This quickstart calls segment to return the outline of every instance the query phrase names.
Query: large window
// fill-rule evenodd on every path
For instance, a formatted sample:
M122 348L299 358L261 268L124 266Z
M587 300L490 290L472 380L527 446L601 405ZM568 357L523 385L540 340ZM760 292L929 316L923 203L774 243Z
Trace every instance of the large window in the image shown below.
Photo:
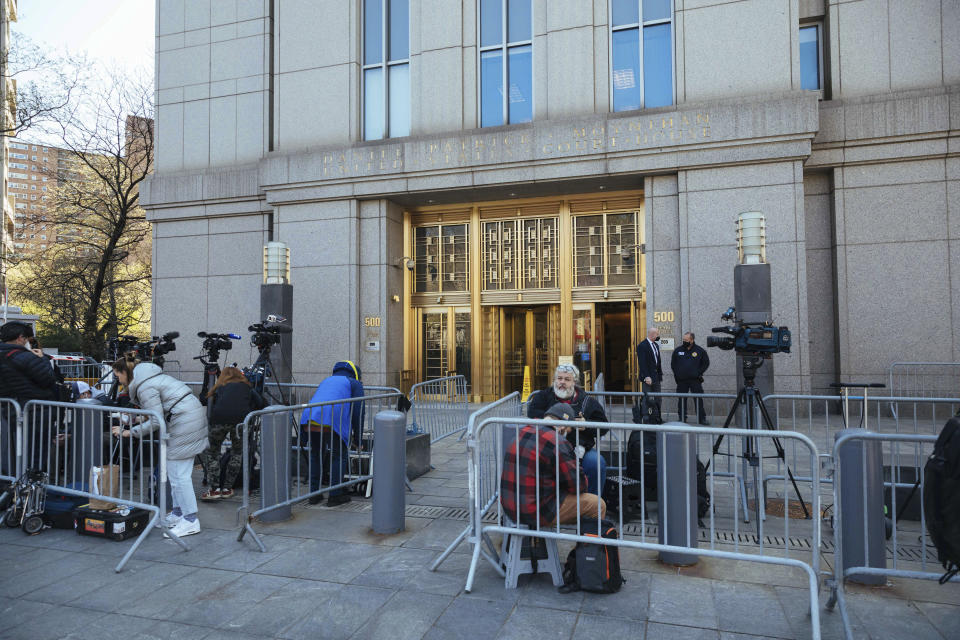
M574 216L574 267L576 287L612 287L638 284L638 266L641 247L637 212L603 213Z
M418 227L415 230L415 258L414 291L418 293L435 292L468 291L468 224L449 224Z
M531 0L480 0L480 57L479 66L480 88L480 126L485 127L532 121L533 111L532 55L532 23Z
M799 51L801 78L801 89L806 90L822 90L822 49L820 43L820 23L808 25L802 25L799 30Z
M409 11L408 0L364 0L363 25L363 138L369 140L405 136L410 134L409 26Z
M673 104L673 69L672 0L610 0L611 50L611 94L613 111L623 111L664 106Z

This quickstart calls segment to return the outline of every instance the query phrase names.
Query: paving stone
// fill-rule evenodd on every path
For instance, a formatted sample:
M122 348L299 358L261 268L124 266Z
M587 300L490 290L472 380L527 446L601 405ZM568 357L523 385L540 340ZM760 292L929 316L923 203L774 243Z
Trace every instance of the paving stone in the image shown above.
M297 579L289 579L284 585L254 606L221 624L221 629L228 631L237 631L262 638L277 636L286 629L293 626L307 615L309 611L339 594L343 585L335 583Z
M381 556L362 573L354 579L351 583L367 586L395 589L402 588L415 576L420 573L425 566L429 567L437 553L432 550L397 548Z
M811 638L811 620L809 612L809 593L807 589L776 586L775 589L795 638ZM830 589L822 588L820 593L819 612L821 634L824 639L844 637L842 618L838 609L830 611L825 607L830 595ZM866 637L866 633L854 611L849 611L849 616L854 637Z
M0 612L3 627L2 638L28 638L34 640L59 639L75 630L90 627L100 618L104 616L103 612L50 604L21 600L11 604Z
M200 534L183 538L189 546L191 551L184 552L177 543L160 535L154 535L143 544L133 557L143 560L152 560L199 567L212 567L220 557L230 554L231 550L240 546L236 539L236 531L227 531L203 529Z
M120 608L152 598L161 588L171 583L181 581L198 570L196 568L171 564L151 563L146 565L127 566L123 572L114 575L114 579L94 589L87 590L81 582L73 582L77 597L68 603L73 606L108 612L115 612Z
M214 627L221 626L246 613L249 609L265 599L289 582L288 578L256 574L235 574L239 578L195 594L194 600L178 606L175 611L170 609L164 611L163 618L181 621L186 623ZM170 589L177 588L177 583L166 587Z
M17 563L17 569L10 571L7 566L2 574L6 577L0 581L0 595L11 597L17 597L104 563L106 559L95 556L89 556L76 553L65 553L53 562L41 562L34 566L22 567L22 563Z
M399 591L382 607L351 638L355 640L418 640L424 636L436 620L453 601L452 597L405 591Z
M670 575L652 575L649 587L649 621L713 629L718 628L718 616L714 603L711 581L694 577Z
M105 586L117 581L118 575L115 571L115 564L102 558L93 556L96 562L90 567L75 575L76 579L59 579L45 586L29 592L22 597L26 599L57 604L65 604L77 599L79 591L77 583L82 582L82 591L89 592L94 592ZM124 572L135 572L142 571L151 566L149 562L133 559L124 567Z
M514 602L495 601L478 598L459 597L452 602L424 637L425 640L481 640L495 638L501 627L514 608Z
M150 638L150 640L200 640L209 636L211 630L207 627L190 625L169 621L161 621L117 614L105 614L84 628L75 630L64 637L64 640L129 640L133 638Z
M681 626L652 622L647 624L645 640L716 640L720 637L720 633L715 630Z
M404 542L403 547L414 548L444 550L462 533L468 523L462 521L446 520L434 520L421 530ZM472 553L470 545L461 543L454 553Z
M523 606L518 604L504 624L496 638L503 640L543 640L566 639L571 638L577 619L577 613L536 607Z
M569 593L560 593L550 580L546 579L527 580L527 582L520 590L518 606L535 607L572 611L580 611L584 597L584 592L580 591Z
M652 576L648 574L624 571L623 576L626 581L617 593L609 594L584 593L581 611L585 613L620 618L625 618L635 620L644 620L648 617L651 592L651 582Z
M413 502L408 501L408 504L412 504L443 507L466 508L466 501L461 497L438 496L430 495L421 495Z
M264 543L267 548L267 552L261 552L253 542L246 538L241 542L232 541L228 543L229 551L212 562L211 568L245 572L251 571L289 551L294 551L304 544L303 538L272 535L262 537ZM234 539L237 532L232 532Z
M916 604L917 608L921 611L935 628L946 638L960 638L960 607L935 603L927 603L921 602Z
M719 616L719 630L781 638L793 638L793 630L788 622L776 593L772 587L746 583L714 582L713 587L716 610Z
M440 595L446 595L455 596L461 593L464 587L471 558L468 554L454 553L447 557L435 571L430 571L430 562L426 565L409 580L406 587L407 589Z
M913 640L940 640L942 636L917 606L910 602L888 598L860 594L847 598L848 607L854 611L872 640L878 640L909 638Z
M310 540L294 550L283 553L276 558L258 567L255 572L261 573L344 583L351 582L381 556L389 553L389 548L352 543L315 540Z
M638 639L644 638L644 622L582 614L578 618L572 638L574 640L595 640L599 638Z
M353 585L343 585L339 591L320 603L307 605L307 615L280 633L280 637L296 640L312 640L318 638L333 640L339 640L348 638L376 613L379 608L392 596L393 591Z
M180 617L193 604L204 599L217 599L218 590L226 585L239 579L244 574L204 568L200 568L188 574L169 582L146 597L133 600L127 599L117 608L117 612L141 617L184 620Z

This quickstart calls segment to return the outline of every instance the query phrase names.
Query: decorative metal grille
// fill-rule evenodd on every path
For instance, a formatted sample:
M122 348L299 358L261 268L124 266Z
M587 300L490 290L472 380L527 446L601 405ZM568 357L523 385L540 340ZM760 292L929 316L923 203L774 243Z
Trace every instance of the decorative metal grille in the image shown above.
M553 288L558 286L557 260L558 242L558 218L527 218L516 220L483 222L483 281L485 290L507 290Z
M418 292L468 291L468 259L469 233L467 224L454 224L452 225L434 225L415 228L415 274L414 291Z
M574 259L575 287L623 286L636 284L641 251L637 212L581 215L574 218Z

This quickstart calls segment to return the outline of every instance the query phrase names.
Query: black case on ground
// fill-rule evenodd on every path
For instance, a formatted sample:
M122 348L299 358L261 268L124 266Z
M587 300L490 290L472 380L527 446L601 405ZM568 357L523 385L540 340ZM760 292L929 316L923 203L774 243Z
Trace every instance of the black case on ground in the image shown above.
M121 541L140 534L148 525L150 518L150 512L144 509L132 508L127 515L122 515L118 512L94 510L85 505L76 509L73 513L76 529L79 534Z

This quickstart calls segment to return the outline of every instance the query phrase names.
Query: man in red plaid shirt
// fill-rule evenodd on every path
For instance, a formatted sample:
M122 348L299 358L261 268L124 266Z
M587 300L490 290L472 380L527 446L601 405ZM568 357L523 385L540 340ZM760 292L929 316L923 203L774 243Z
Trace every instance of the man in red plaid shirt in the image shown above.
M557 524L576 522L578 514L584 517L603 518L606 510L605 502L595 494L587 493L587 481L580 468L572 446L564 436L570 428L558 424L556 428L528 425L519 430L518 436L505 453L500 491L500 501L506 515L515 522L535 528ZM578 419L569 404L558 403L549 408L543 418L561 421Z

